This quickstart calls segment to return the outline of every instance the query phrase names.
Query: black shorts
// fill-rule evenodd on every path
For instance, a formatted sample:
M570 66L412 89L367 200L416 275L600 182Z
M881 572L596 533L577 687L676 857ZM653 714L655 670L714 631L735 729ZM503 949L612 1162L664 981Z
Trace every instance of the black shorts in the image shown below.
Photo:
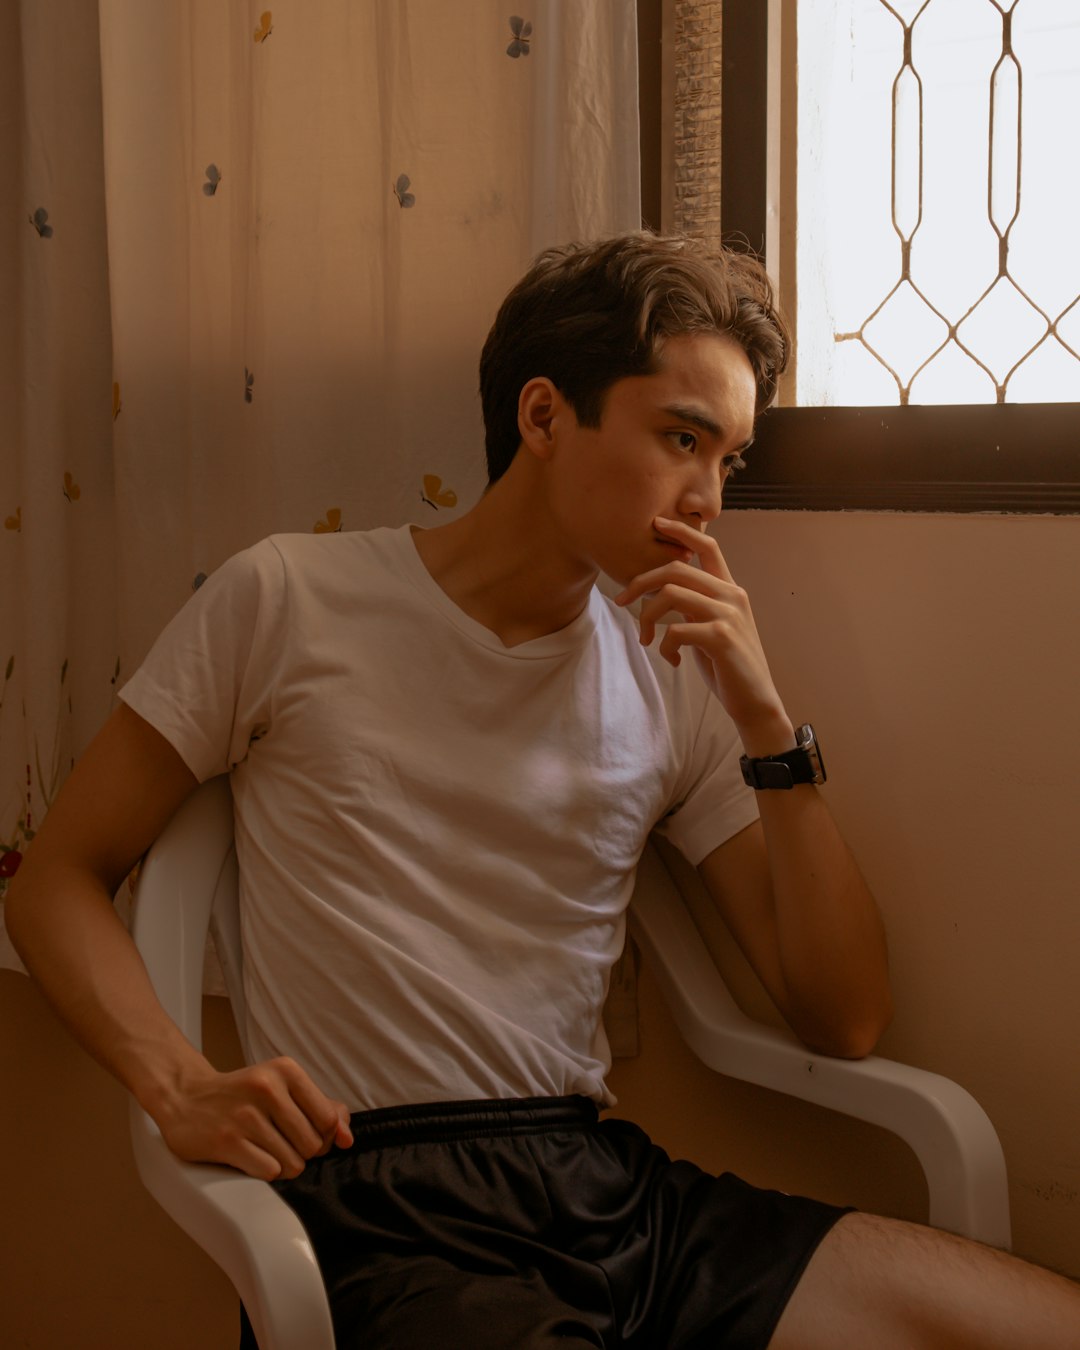
M763 1350L813 1250L844 1210L748 1185L729 1173L714 1178L688 1162L673 1162L633 1124L599 1118L592 1101L576 1098L464 1102L380 1110L353 1115L354 1147L312 1161L299 1178L273 1184L308 1230L328 1289L339 1350L532 1350L572 1346L627 1350L692 1349Z

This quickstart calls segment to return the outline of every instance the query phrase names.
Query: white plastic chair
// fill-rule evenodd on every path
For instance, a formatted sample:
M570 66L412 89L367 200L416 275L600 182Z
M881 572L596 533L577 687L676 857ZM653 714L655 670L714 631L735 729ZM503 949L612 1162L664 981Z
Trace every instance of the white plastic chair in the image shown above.
M965 1089L941 1075L873 1055L860 1060L839 1059L810 1052L792 1033L768 1027L743 1014L727 989L661 857L650 847L641 860L631 912L631 931L651 965L683 1037L705 1064L727 1076L763 1086L886 1128L909 1144L924 1172L929 1190L929 1224L1006 1250L1012 1245L1006 1163L997 1133L983 1109Z
M308 1237L296 1216L268 1184L226 1167L182 1162L167 1148L155 1123L132 1098L130 1116L135 1159L142 1182L180 1227L217 1262L230 1278L242 1301L261 1350L334 1350L334 1338L325 1287ZM245 1024L231 790L226 776L208 780L188 798L151 848L140 869L132 931L161 1004L193 1044L201 1049L204 952L210 926L243 1044Z
M641 863L631 913L631 931L656 974L683 1035L705 1064L731 1077L765 1086L887 1128L910 1144L927 1177L932 1224L1006 1249L1011 1243L1005 1162L998 1137L985 1112L963 1088L938 1075L874 1056L854 1062L810 1053L793 1035L754 1022L738 1009L717 971L662 859L650 846ZM324 1286L308 1238L296 1217L270 1186L224 1167L183 1163L169 1151L152 1120L132 1101L131 1122L136 1161L142 1181L172 1217L226 1272L242 1298L261 1350L333 1350L334 1340ZM242 1037L244 1015L231 795L226 777L206 782L186 801L149 852L140 872L133 933L163 1005L194 1045L201 1045L202 972L206 933L211 927Z

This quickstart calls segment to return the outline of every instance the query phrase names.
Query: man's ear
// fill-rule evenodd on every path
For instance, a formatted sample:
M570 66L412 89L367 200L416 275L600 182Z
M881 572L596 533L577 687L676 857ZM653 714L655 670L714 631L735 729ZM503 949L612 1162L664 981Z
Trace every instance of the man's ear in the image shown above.
M545 377L534 377L523 386L519 396L518 423L522 446L539 459L549 459L557 442L559 429L567 415L573 415L563 396L551 380Z

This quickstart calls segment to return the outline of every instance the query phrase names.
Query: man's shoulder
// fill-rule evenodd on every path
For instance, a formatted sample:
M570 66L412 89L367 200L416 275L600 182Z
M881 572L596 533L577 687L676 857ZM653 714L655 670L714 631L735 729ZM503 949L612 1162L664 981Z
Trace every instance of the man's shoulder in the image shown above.
M408 526L396 527L376 527L368 530L299 532L276 533L266 537L248 552L271 552L284 562L316 567L325 562L337 565L346 557L366 557L377 559L391 556L400 548Z
M636 606L630 609L615 604L603 577L597 584L594 603L598 612L597 629L604 651L615 658L614 668L623 671L623 677L636 685L640 695L658 711L663 707L669 724L693 718L700 700L692 662L684 659L676 669L658 652L664 629L660 628L650 647L642 647Z
M726 721L726 715L718 703L715 711L708 708L713 701L690 650L683 648L679 665L673 666L659 651L665 628L658 624L656 635L649 647L643 647L640 642L640 628L635 606L628 609L614 603L612 596L618 592L617 585L600 578L596 588L609 634L625 648L629 667L639 685L646 682L657 692L666 710L669 723L690 728L698 726L707 709Z
M258 607L288 602L288 595L304 595L309 601L314 595L362 592L375 572L392 572L405 530L381 527L367 531L320 533L276 533L265 537L228 557L206 577L201 579L198 607L203 610L207 604L248 604Z
M402 547L407 528L378 527L368 530L321 532L313 533L283 532L269 535L228 559L222 570L239 574L254 574L271 583L283 581L286 585L303 581L318 584L321 577L329 581L359 576L367 569L391 568Z

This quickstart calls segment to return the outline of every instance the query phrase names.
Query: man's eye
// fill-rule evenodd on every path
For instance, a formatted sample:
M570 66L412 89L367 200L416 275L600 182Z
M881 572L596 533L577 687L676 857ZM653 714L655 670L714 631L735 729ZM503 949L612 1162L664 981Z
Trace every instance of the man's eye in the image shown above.
M697 441L696 435L687 431L677 431L670 434L677 445L681 449L692 453L696 449Z
M730 474L746 468L747 466L746 462L740 454L736 454L725 457L724 462L725 472Z

